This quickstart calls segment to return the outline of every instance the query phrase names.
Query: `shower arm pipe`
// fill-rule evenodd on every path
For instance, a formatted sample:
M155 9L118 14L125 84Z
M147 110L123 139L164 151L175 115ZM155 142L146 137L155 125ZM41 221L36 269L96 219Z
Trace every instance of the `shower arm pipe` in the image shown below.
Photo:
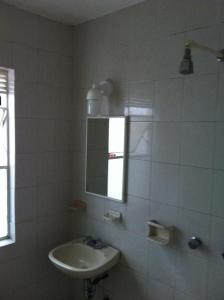
M213 54L217 56L217 58L224 59L224 54L223 50L219 51L215 49L208 47L202 44L196 42L192 40L190 40L184 45L187 47L191 48L195 48L209 52L212 54Z

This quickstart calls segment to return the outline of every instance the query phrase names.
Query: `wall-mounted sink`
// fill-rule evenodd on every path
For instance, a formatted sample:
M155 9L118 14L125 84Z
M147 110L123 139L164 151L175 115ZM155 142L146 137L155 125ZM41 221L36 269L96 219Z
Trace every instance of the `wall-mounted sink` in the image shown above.
M50 251L49 256L50 261L59 269L63 272L75 278L85 279L94 277L108 270L118 263L120 256L120 252L116 249L110 246L103 247L102 249L95 249L87 245L85 238L81 238L61 245L57 247Z

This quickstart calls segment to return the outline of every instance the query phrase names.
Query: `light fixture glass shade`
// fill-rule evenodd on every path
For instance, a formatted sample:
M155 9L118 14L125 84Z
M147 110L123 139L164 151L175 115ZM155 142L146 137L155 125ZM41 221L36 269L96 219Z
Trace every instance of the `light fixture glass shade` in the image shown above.
M102 96L101 90L94 84L93 86L92 84L92 86L87 93L87 95L86 99L89 100L101 100Z

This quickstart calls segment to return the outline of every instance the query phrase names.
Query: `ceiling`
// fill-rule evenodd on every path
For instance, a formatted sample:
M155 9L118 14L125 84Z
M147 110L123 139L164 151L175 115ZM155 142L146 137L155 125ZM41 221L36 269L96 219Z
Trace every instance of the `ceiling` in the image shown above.
M145 0L2 0L2 2L9 4L28 11L48 18L54 20L73 25L79 24L87 21L110 13L121 9L144 1Z

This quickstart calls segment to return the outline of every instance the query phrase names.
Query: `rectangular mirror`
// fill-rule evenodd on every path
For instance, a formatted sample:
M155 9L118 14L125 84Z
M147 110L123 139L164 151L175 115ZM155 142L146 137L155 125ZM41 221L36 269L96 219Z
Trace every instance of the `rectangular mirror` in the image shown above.
M125 169L126 135L126 117L110 117L106 118L87 118L87 129L86 174L86 192L109 198L118 201L124 201L125 181Z

